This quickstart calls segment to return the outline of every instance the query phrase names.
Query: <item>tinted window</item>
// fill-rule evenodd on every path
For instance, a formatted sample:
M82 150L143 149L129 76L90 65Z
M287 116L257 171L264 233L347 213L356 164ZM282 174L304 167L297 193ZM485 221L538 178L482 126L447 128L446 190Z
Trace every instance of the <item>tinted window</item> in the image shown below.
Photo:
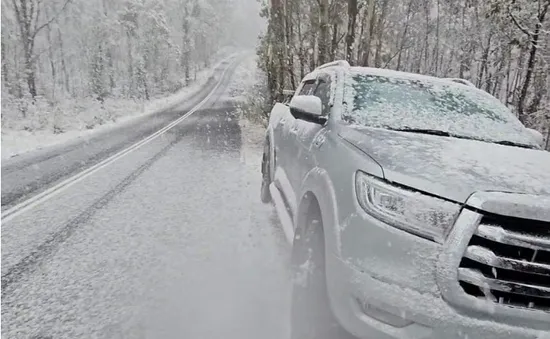
M323 115L328 115L330 108L329 104L330 100L330 82L328 82L324 80L320 80L315 90L314 95L320 98L322 102L323 106Z
M305 82L299 93L299 95L311 95L315 86L315 80L310 80Z

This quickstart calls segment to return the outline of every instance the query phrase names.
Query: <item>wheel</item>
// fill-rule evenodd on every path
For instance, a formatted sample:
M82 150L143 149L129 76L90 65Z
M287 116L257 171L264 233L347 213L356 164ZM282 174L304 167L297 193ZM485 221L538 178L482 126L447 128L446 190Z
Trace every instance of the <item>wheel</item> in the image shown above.
M298 225L295 236L292 257L293 281L291 321L291 339L350 339L354 338L340 326L331 311L327 291L325 267L324 233L320 210L318 204L314 202L308 212L303 225Z
M270 154L270 145L268 140L266 140L264 146L264 150L262 160L262 173L261 196L261 201L264 203L270 203L272 200L271 195L269 190L269 186L271 183L272 177L271 177Z

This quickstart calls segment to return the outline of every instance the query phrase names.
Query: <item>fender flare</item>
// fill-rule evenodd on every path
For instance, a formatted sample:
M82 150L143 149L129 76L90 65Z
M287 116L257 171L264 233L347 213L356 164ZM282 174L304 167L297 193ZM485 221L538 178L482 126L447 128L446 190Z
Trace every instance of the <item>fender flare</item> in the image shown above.
M300 225L305 219L307 209L306 208L314 197L319 204L324 229L325 241L325 254L332 253L340 255L340 233L338 219L338 207L335 198L335 190L329 175L324 169L316 167L309 171L305 177L302 186L298 208L294 221L295 225Z
M271 125L268 125L266 132L266 141L269 142L269 163L270 177L270 181L273 182L275 178L275 153L274 138L274 134L273 129Z

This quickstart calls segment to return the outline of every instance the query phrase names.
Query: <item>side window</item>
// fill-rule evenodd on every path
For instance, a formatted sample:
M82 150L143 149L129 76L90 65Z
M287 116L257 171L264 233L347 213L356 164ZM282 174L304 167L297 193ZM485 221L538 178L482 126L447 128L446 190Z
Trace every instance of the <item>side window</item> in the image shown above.
M320 98L323 105L323 115L326 116L330 111L330 104L329 106L330 98L330 89L331 85L329 80L320 79L318 84L314 92L314 95Z
M315 86L315 80L309 80L305 82L299 93L299 95L311 95Z

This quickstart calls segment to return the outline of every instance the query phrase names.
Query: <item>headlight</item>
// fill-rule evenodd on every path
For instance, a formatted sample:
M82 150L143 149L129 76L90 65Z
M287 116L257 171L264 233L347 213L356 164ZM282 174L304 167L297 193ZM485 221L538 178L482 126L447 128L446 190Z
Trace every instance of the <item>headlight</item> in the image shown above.
M356 179L356 189L359 203L367 213L393 226L422 237L441 243L445 240L460 210L459 205L410 190L401 188L361 172L357 172Z

